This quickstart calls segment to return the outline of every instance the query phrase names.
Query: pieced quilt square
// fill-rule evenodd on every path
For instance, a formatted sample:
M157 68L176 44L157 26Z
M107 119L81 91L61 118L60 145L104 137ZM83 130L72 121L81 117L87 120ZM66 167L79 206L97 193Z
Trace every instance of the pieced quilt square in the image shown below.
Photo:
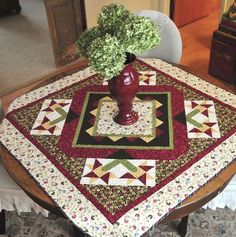
M140 160L134 159L130 160L126 159L95 159L87 158L80 183L82 184L97 185L128 186L148 186L153 187L156 183L155 177L156 178L155 172L156 168L156 164L155 160Z
M43 103L42 107L34 124L30 133L32 135L55 135L59 136L61 134L71 103L72 100L54 99L46 99Z
M212 102L211 100L208 101L185 101L185 110L187 121L188 138L206 138L210 137L215 138L220 138L220 132L216 116L216 114L213 100Z
M157 92L154 86L149 88L150 92L146 92L147 86L140 86L140 91L137 95L134 101L134 110L139 114L139 118L137 122L130 126L117 125L112 119L118 111L117 105L112 99L106 87L103 86L95 88L89 87L85 90L78 91L74 98L68 115L68 119L65 123L58 145L61 150L67 154L74 157L107 158L123 158L124 152L129 157L143 159L175 159L185 151L186 151L188 146L187 142L187 131L185 118L180 119L180 115L184 112L184 108L183 97L178 91L171 87L159 87ZM71 113L79 115L73 120L69 119ZM172 103L174 99L179 99L179 103ZM178 146L179 142L181 142L182 146Z

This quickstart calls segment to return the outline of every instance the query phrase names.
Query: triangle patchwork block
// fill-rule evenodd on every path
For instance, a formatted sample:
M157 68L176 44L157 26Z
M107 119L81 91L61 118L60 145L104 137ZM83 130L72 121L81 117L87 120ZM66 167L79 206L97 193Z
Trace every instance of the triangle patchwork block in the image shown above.
M120 178L135 179L136 179L136 177L129 173L127 173L122 176Z

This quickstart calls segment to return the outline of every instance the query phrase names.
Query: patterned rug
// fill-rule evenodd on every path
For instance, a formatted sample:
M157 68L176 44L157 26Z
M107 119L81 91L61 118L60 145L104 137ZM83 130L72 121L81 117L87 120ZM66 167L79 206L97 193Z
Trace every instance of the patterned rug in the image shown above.
M48 218L47 218L40 214L36 214L35 212L29 213L23 213L20 215L14 212L7 212L6 217L7 220L6 225L6 235L0 235L0 237L70 237L74 236L72 223L62 218L58 218L57 216L50 214ZM236 212L228 208L221 209L219 208L214 211L210 209L202 209L189 215L188 227L186 237L236 237ZM156 225L153 228L143 235L143 237L176 237L180 236L177 230L178 225L178 221L176 221L168 224Z

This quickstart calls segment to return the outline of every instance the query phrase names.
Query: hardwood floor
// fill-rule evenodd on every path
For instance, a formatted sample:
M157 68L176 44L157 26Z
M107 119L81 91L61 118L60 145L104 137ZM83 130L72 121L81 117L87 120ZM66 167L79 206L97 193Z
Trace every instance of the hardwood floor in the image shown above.
M204 73L204 74L208 73L208 69L210 53L212 34L218 27L219 22L220 6L220 0L213 0L213 10L211 14L185 26L184 26L179 29L182 37L183 45L183 51L181 63L200 73Z
M220 6L220 0L212 0L213 5L213 9L212 14L199 20L182 27L179 29L181 33L183 44L183 52L182 57L181 64L186 66L194 72L198 72L199 76L204 75L203 77L209 79L209 81L216 82L220 86L224 88L234 92L236 91L236 87L229 84L223 82L215 78L208 74L208 69L210 53L212 34L218 27L219 22ZM1 98L5 112L11 101L20 95L31 89L40 82L36 82L26 87L4 96ZM73 65L79 66L82 63L74 63ZM61 68L57 70L62 71L66 68L65 67ZM43 77L40 81L45 80L47 77ZM47 76L53 76L51 74Z
M220 14L221 2L220 0L212 0L212 7L213 9L211 14L198 20L179 28L181 35L183 44L183 48L182 57L180 64L185 66L190 69L193 73L198 75L200 77L208 80L208 81L234 93L236 93L236 87L230 84L216 78L208 74L208 69L210 57L211 45L212 35L214 31L218 29L218 26L220 22L221 18Z

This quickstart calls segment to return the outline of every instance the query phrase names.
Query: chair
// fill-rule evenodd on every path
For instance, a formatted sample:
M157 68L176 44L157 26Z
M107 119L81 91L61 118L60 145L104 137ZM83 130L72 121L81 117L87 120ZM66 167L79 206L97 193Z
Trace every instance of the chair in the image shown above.
M204 208L209 208L213 210L216 210L216 208L225 208L226 206L231 209L234 210L236 210L236 198L235 200L236 192L236 173L233 178L232 178L230 182L223 191L223 192L217 195L217 196L204 206Z
M37 213L41 212L47 216L48 212L39 206L30 199L25 193L12 179L8 174L2 162L1 157L0 158L0 234L4 234L5 230L5 210L10 211L15 211L15 209L18 213L25 212L31 212L31 209L34 209ZM2 121L4 114L1 101L0 99L0 122Z
M156 24L161 36L161 40L159 45L151 49L146 52L141 54L137 54L138 57L145 58L159 58L165 61L172 63L179 63L182 55L182 41L180 33L174 22L165 14L157 11L149 10L142 10L135 13L136 15L141 16L149 17Z

